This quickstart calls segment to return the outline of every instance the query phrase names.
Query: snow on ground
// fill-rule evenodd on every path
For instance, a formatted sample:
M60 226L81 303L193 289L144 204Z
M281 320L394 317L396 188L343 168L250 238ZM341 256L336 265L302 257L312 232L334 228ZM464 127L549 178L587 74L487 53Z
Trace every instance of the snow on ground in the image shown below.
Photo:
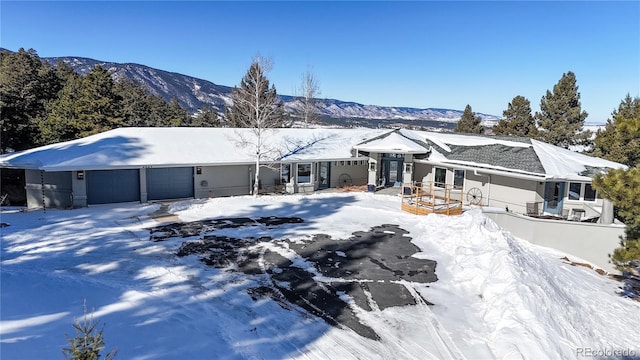
M268 235L275 238L309 239L310 235L322 233L340 239L382 224L398 224L422 251L414 256L437 261L438 282L410 286L435 305L414 305L359 313L360 318L380 334L380 341L363 338L350 329L333 327L299 309L286 310L270 299L252 300L245 291L255 281L249 276L204 266L193 256L178 258L175 254L183 239L160 242L149 241L149 229L158 224L145 215L158 209L158 205L125 204L96 206L84 209L2 213L1 221L11 225L1 229L0 359L27 359L62 358L61 347L66 345L64 334L73 335L72 320L82 315L83 300L103 325L107 349L117 347L121 359L303 358L308 359L343 358L510 358L579 358L582 347L605 355L617 350L638 357L637 326L640 322L640 303L616 295L619 284L586 268L569 266L559 259L565 255L512 237L475 209L454 217L431 215L422 217L401 212L399 197L361 193L327 193L304 196L235 197L177 202L170 208L184 221L226 217L298 216L305 222L272 228L252 227L220 230L218 234L239 237Z

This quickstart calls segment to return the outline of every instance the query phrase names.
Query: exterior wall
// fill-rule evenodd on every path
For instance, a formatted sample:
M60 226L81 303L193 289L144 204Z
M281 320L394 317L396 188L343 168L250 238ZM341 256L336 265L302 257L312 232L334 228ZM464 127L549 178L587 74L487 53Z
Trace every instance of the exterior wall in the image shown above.
M606 271L613 273L618 273L609 262L609 256L619 245L620 238L624 233L624 226L616 225L607 225L566 221L538 219L503 211L493 211L489 209L483 209L485 215L494 221L501 227L517 237L538 245L550 247L575 256L590 262Z
M41 174L39 170L25 170L25 176L27 203L27 208L39 208L43 207L43 191L44 193L44 207L49 208L71 208L73 203L72 196L72 183L71 176L72 172L44 172L44 189L42 184Z
M463 191L466 195L470 189L475 188L479 189L482 196L481 201L479 205L485 206L489 206L489 199L491 195L490 185L490 181L491 175L485 174L480 173L479 171L477 175L471 170L465 170L465 178ZM449 181L450 172L448 170L447 175L447 181ZM463 196L463 201L466 202L466 196L467 195Z
M341 179L351 178L351 185L356 186L366 185L369 179L368 172L368 164L367 160L359 159L360 160L336 161L331 162L331 174L330 181L331 187L341 187L347 184L341 183ZM378 161L377 170L379 173L380 164ZM342 178L341 175L345 175Z
M420 182L430 181L428 176L432 173L432 165L420 163L415 163L414 166L413 177L413 181Z
M213 166L201 167L201 174L194 174L194 198L202 198L224 196L247 195L251 193L251 184L253 180L255 166L239 165L226 165L222 166Z
M514 178L496 175L491 175L490 192L488 195L488 205L494 207L509 208L509 210L518 213L526 214L526 202L536 202L538 181Z

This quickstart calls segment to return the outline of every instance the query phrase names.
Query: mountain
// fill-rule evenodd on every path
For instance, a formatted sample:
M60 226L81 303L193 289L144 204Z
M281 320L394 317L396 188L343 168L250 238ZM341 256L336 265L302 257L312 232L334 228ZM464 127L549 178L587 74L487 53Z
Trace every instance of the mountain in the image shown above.
M127 78L143 84L154 94L162 96L167 101L176 98L180 104L191 112L195 112L205 106L211 107L220 112L224 112L224 107L231 103L230 94L232 87L221 85L205 80L177 73L152 68L141 64L108 62L79 57L49 57L43 59L53 64L61 61L71 66L78 73L85 74L98 64L108 69L116 80ZM400 124L440 128L452 128L464 112L457 110L434 108L426 108L394 107L362 104L331 99L318 99L320 113L325 123L332 125L363 126L374 127ZM291 96L281 95L286 109L291 113L296 113L301 106L299 99ZM482 117L485 125L491 126L501 118L493 115L476 113Z

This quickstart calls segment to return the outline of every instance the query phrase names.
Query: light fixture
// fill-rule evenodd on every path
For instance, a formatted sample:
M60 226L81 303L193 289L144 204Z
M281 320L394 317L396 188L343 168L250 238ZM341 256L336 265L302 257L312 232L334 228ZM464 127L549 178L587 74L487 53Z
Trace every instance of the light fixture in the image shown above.
M77 179L80 180L84 180L84 171L80 170L81 171L77 171Z

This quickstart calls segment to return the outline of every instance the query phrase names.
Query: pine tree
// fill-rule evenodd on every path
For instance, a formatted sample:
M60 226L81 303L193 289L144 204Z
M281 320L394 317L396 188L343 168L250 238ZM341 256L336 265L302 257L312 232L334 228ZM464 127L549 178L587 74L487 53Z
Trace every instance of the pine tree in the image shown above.
M221 119L218 113L214 110L208 107L205 107L195 114L191 120L190 126L197 127L217 127L221 126Z
M63 83L48 63L41 60L33 48L27 51L21 48L17 53L0 51L0 153L5 153L8 149L23 150L38 145L38 132L37 119L46 116L46 105L55 98Z
M516 96L508 106L507 110L503 110L503 118L493 128L493 133L497 135L507 135L527 137L536 137L537 130L535 125L535 121L532 114L529 100L522 96Z
M588 145L591 136L591 132L587 130L583 130L584 122L588 115L587 112L581 110L580 95L576 82L576 78L574 73L570 71L564 74L557 84L553 87L553 92L547 90L546 95L542 97L540 105L541 111L535 116L538 121L538 138L543 141L551 144L566 148L575 145Z
M73 326L76 331L76 336L72 338L65 334L69 346L62 349L66 359L73 360L99 360L101 357L100 352L105 349L104 334L104 325L101 329L97 329L98 323L93 320L93 315L87 316L86 301L83 305L84 311L82 322L76 319ZM105 355L104 360L110 360L116 357L117 350L114 349Z
M594 180L594 187L605 197L613 202L619 217L626 225L622 246L616 249L612 256L613 263L621 270L627 269L633 260L640 261L640 98L627 95L616 110L612 114L612 118L608 120L604 130L596 133L593 155L601 157L628 165L631 169L625 170L613 170L604 175L597 176Z
M116 93L114 83L108 71L98 65L83 77L73 73L69 75L64 86L58 95L57 99L50 104L47 116L38 122L41 134L41 139L44 144L71 140L91 135L121 126L123 122L122 98Z
M243 78L239 87L234 87L231 93L232 102L232 106L227 108L226 118L231 127L262 128L271 128L288 127L290 124L284 113L282 104L277 95L275 87L270 84L263 67L270 67L266 60L260 58L256 58Z
M470 133L477 134L483 134L485 130L481 123L481 117L476 115L472 110L471 105L467 104L463 113L454 130L456 132Z
M616 249L612 257L613 263L621 270L625 269L629 266L629 262L633 260L640 260L640 164L635 167L627 170L619 169L609 170L606 175L599 174L594 178L593 185L603 197L611 200L616 208L619 217L626 225L624 238L621 247Z
M256 165L253 194L258 195L260 180L260 168L262 163L271 151L266 144L269 131L273 129L290 125L283 111L282 104L278 98L275 87L270 85L264 71L270 69L270 61L260 57L256 57L241 82L240 86L233 89L231 95L233 105L227 109L227 120L232 127L251 128L251 136L246 136L238 132L238 144L243 147L249 147L255 155Z
M640 97L631 98L629 94L621 102L617 110L612 113L612 118L607 120L604 130L598 131L596 135L594 147L592 154L599 157L625 164L631 167L640 164Z

